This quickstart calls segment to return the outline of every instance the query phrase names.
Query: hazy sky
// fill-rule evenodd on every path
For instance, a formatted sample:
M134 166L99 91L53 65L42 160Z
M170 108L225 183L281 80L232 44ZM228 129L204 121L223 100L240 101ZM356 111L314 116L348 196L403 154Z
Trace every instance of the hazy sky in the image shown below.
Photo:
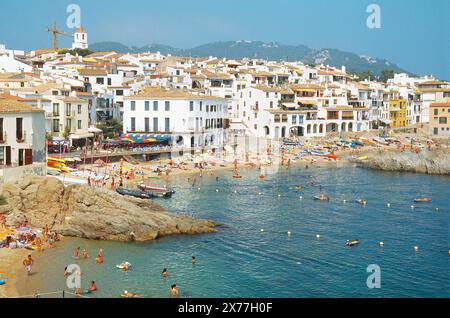
M10 48L26 50L51 46L51 35L43 31L55 19L59 28L68 32L72 31L66 25L67 14L66 9L69 4L78 4L82 11L82 22L89 34L89 42L116 41L128 45L142 46L152 43L165 44L181 48L188 48L210 42L232 40L276 41L294 45L302 44L317 48L335 48L387 59L412 72L420 74L434 74L439 77L450 79L450 0L280 0L172 0L168 1L138 0L70 0L24 0L18 1L2 0L0 7L0 43L4 43ZM381 7L381 29L369 29L366 25L368 14L365 9L373 2ZM71 40L61 38L61 46L70 46Z

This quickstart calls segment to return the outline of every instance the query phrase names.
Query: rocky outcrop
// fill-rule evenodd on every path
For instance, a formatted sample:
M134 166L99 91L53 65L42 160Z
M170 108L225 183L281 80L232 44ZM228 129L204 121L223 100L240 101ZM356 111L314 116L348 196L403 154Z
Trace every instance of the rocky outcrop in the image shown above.
M418 154L410 152L403 152L386 150L367 153L366 154L369 160L358 162L359 165L366 168L390 171L403 171L439 175L450 175L450 151L446 149L437 149L430 151L424 150Z
M7 200L8 205L1 207L0 212L6 215L7 224L12 226L21 224L25 222L31 226L41 228L48 224L51 229L58 231L63 235L83 238L119 241L144 241L153 240L163 236L182 234L195 234L215 232L216 223L209 221L195 219L191 217L172 214L153 202L126 196L122 196L110 190L93 188L86 186L77 185L65 187L62 182L55 178L29 176L14 184L5 184L1 187L0 192Z

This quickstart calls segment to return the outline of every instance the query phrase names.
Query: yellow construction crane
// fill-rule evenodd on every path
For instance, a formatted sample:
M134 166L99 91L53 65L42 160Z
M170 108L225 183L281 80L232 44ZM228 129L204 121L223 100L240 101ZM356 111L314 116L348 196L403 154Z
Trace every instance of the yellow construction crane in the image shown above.
M56 26L56 21L54 21L52 29L47 27L45 30L47 32L51 32L53 36L53 48L55 51L58 50L58 41L57 36L59 35L68 37L72 37L73 35L69 33L63 32L58 30Z

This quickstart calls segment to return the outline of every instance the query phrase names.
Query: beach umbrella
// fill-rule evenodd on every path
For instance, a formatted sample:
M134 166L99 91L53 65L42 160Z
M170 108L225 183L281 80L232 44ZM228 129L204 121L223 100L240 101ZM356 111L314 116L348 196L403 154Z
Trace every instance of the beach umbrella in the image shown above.
M19 234L20 235L28 235L33 234L33 232L30 227L20 227L16 229L15 228L15 233Z

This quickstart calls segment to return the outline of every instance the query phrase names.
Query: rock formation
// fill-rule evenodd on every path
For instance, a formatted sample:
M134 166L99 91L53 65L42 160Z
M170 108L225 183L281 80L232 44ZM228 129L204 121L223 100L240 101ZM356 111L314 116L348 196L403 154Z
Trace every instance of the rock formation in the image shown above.
M25 223L38 228L43 228L47 223L50 228L64 235L92 239L119 241L144 241L153 240L163 236L179 234L195 234L215 232L216 224L210 221L198 220L191 217L172 214L151 201L120 195L110 190L78 185L65 187L59 179L32 176L28 176L15 184L5 184L1 187L0 193L7 199L8 205L0 207L0 213L6 215L7 225L13 226Z
M390 150L377 151L363 154L368 156L368 160L357 163L361 166L366 168L390 171L401 171L431 174L450 175L450 151L447 149L434 149L436 150L429 151L425 150L418 154L409 152L408 151L402 152Z

